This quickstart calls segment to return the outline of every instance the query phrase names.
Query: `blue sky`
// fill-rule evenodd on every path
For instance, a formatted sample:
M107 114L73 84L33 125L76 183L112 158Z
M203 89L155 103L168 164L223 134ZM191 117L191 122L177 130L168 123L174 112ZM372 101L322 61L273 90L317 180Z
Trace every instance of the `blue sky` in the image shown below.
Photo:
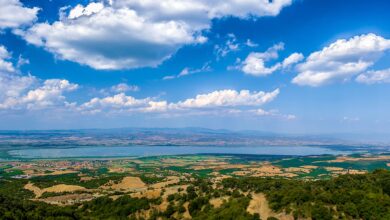
M293 0L254 0L245 2L192 0L162 0L158 2L149 0L76 1L58 0L54 1L44 0L0 0L0 129L58 129L81 128L144 127L197 127L256 130L295 133L322 133L355 132L385 133L390 127L390 54L390 28L389 1L379 1Z

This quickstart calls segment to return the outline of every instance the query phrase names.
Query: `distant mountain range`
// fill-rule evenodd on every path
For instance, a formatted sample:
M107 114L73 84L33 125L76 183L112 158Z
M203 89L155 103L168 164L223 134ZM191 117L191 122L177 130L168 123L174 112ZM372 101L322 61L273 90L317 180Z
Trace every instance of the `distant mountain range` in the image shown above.
M191 127L187 128L132 128L98 129L66 130L43 130L21 131L0 131L0 147L36 147L55 146L67 147L90 146L107 146L158 145L181 146L191 145L194 146L270 146L323 145L354 146L371 145L383 146L387 143L371 140L367 141L354 139L352 135L316 135L306 135L280 134L268 132L254 131L249 130L245 131L234 131L222 129L217 130L202 128L196 128Z

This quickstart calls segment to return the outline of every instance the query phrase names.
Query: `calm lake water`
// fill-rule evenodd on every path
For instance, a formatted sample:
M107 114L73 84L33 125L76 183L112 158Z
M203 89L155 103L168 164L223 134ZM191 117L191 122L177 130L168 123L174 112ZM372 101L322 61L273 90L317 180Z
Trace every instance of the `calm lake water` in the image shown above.
M126 157L157 156L162 155L175 155L198 154L239 154L262 155L304 156L309 155L317 155L330 154L334 155L343 154L349 154L345 151L339 151L321 147L295 146L273 146L251 147L214 147L182 146L134 146L130 147L93 147L71 148L53 148L31 149L12 150L7 152L12 156L20 158L31 159L58 158L78 158L97 157L95 158Z

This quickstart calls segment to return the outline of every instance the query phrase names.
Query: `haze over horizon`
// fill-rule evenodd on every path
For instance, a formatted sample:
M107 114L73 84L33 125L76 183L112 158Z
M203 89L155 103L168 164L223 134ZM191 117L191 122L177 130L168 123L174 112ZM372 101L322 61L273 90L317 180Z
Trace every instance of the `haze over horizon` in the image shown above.
M234 130L251 130L289 134L366 134L385 136L390 128L390 61L390 2L354 0L341 1L299 0L208 1L202 0L103 0L89 1L63 0L59 1L23 0L0 0L0 130L72 129L136 127L169 127L173 128L194 127Z

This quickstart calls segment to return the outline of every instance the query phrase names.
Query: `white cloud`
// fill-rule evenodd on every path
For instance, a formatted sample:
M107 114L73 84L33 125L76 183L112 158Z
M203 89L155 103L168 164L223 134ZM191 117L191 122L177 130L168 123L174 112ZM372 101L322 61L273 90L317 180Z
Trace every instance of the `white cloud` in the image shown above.
M57 106L56 107L71 104L66 102L63 93L76 90L79 86L77 84L73 84L66 80L54 79L45 80L42 85L35 89L31 87L31 81L37 79L29 77L18 77L13 80L13 84L20 87L13 88L20 94L15 93L14 95L7 96L0 104L0 109L40 109Z
M120 83L111 87L111 91L118 93L122 93L130 91L135 92L140 90L140 88L138 86L134 85L129 85L125 83Z
M355 122L359 122L360 120L360 118L358 117L349 117L345 116L342 118L342 122L347 122L348 123Z
M182 70L177 76L179 78L181 77L190 75L198 73L210 72L212 70L209 64L210 63L205 63L201 68L197 69L192 69L187 67Z
M210 72L212 69L209 64L209 62L206 62L201 68L197 69L192 69L188 67L186 67L177 75L171 75L163 77L163 80L169 80L186 76L198 73Z
M223 116L230 115L256 117L260 116L277 118L285 120L295 120L296 116L289 114L282 114L275 110L268 111L258 108L274 100L280 92L279 89L269 92L251 92L247 90L235 91L237 90L219 90L204 94L200 94L195 97L176 102L169 102L165 100L156 100L156 98L150 97L139 99L132 96L128 96L123 93L102 98L94 98L78 107L79 111L84 114L99 114L99 113L123 115L130 114L152 114L163 117L176 117L192 115L208 115Z
M184 68L178 75L178 77L180 77L185 76L190 74L190 71L188 67Z
M4 46L0 45L0 71L10 72L14 72L15 70L12 63L8 61L7 60L11 58L11 56L10 54Z
M211 93L198 95L194 98L189 99L177 103L176 106L180 108L204 108L221 107L244 106L259 106L269 102L276 98L280 91L277 89L268 93L263 91L257 92L251 92L248 90L243 90L239 91L233 90L223 90L215 91Z
M284 49L284 45L282 42L271 47L266 51L261 53L255 52L250 53L244 61L243 61L241 70L245 73L250 75L259 76L265 76L271 74L282 67L283 66L279 63L274 64L273 66L267 67L265 63L270 60L277 59L278 57L278 51L282 50Z
M0 45L0 109L4 107L4 101L9 98L18 97L21 93L27 89L36 82L35 78L31 76L21 76L17 73L15 68L12 62L8 61L11 57L10 53L7 50L4 46Z
M27 8L22 6L24 5L18 0L0 0L0 31L1 29L10 28L17 28L23 25L27 25L30 24L38 18L36 16L39 10L40 9L36 7L32 8Z
M247 1L225 0L216 0L212 1L206 0L164 0L160 1L148 0L112 0L113 4L117 7L122 7L126 6L134 9L141 14L143 14L147 17L154 20L160 20L162 19L169 20L173 19L178 20L183 20L195 26L198 25L203 26L210 21L208 19L218 18L228 16L233 16L241 18L246 18L250 16L274 16L278 15L282 8L291 4L292 0L275 0L271 1L267 0L253 0Z
M28 42L39 46L43 46L49 51L55 54L61 59L73 61L90 66L96 69L119 69L134 68L144 66L156 66L166 59L182 45L199 42L200 38L193 36L186 26L178 22L169 22L151 23L141 17L134 11L130 9L115 9L108 7L101 11L88 17L83 16L75 19L69 19L56 22L52 24L42 23L35 25L23 34L25 38ZM115 35L111 34L115 31Z
M148 105L143 111L148 112L164 112L168 110L169 106L167 101L150 101L149 100Z
M258 45L258 44L249 39L248 38L245 44L246 46L251 47L257 47Z
M239 69L245 73L250 75L257 76L264 76L269 75L273 73L278 70L288 70L290 67L299 62L304 58L303 54L299 53L292 53L281 62L275 62L272 66L267 66L266 63L273 60L277 60L279 57L279 51L284 50L284 43L280 43L276 44L269 48L264 52L251 52L242 63L240 60L237 61L238 65L232 68ZM229 70L233 67L228 67Z
M102 98L94 98L87 102L79 106L79 110L86 113L115 112L115 113L122 112L152 112L174 114L190 114L201 110L205 114L217 111L228 112L235 112L240 111L240 108L247 107L258 107L270 102L276 98L280 91L277 89L271 92L251 92L247 90L235 91L237 90L220 90L205 94L198 95L194 98L190 98L179 102L169 102L165 100L157 100L154 98L149 97L142 99L137 99L132 96L128 96L123 93Z
M357 82L367 84L373 84L386 83L390 83L390 68L388 69L378 70L372 71L368 71L359 75L356 79Z
M16 67L19 68L24 65L29 64L30 64L30 63L29 59L27 59L23 57L20 55L19 55Z
M120 111L138 111L143 109L148 106L148 102L153 101L149 98L143 99L137 99L131 96L127 96L123 93L121 93L116 95L103 98L94 98L87 102L81 105L79 108L82 111L90 112L94 113L98 112L115 110Z
M37 83L37 79L35 77L31 76L22 76L16 73L9 73L0 71L0 109L3 109L12 107L12 103L16 102L13 100L17 100L20 96Z
M16 70L12 63L7 61L10 57L10 53L2 46L0 46L0 110L19 109L36 109L67 104L63 95L64 92L68 92L77 89L77 85L70 83L66 80L52 79L47 80L42 83L35 77L30 75L24 76Z
M164 77L163 76L163 80L169 80L177 78L177 76L175 75L169 75Z
M253 16L276 16L282 8L291 4L292 0L252 0L248 1L224 0L207 1L203 0L163 0L159 1L149 0L116 0L109 3L91 3L85 6L78 5L71 9L67 14L60 16L60 20L53 23L38 23L26 31L16 31L19 35L23 36L29 43L40 46L53 53L60 59L68 60L89 66L96 69L125 69L149 66L153 67L158 65L168 58L184 45L203 43L207 39L201 35L203 31L209 29L212 19L227 16L234 16L242 18Z
M337 81L346 81L356 75L365 71L374 64L376 60L382 56L383 52L390 49L390 40L374 34L368 34L364 35L356 36L349 39L340 39L319 51L313 52L305 61L297 67L299 74L294 78L292 82L299 85L318 86Z
M78 18L84 16L89 16L93 14L97 13L104 9L104 3L92 2L85 7L81 5L76 5L69 13L68 17L69 19L73 19Z
M240 46L235 35L233 34L228 34L227 37L227 39L223 44L219 45L215 45L214 49L214 53L216 54L217 59L224 57L231 52L238 51L240 48Z
M292 54L283 60L282 64L283 68L286 68L303 60L304 58L303 54L299 53L294 53Z
M256 47L259 45L248 39L244 42L239 42L236 37L233 33L227 34L226 39L226 40L220 44L216 44L214 47L214 54L216 55L216 59L218 60L221 58L226 56L230 53L239 51L241 48L245 47L249 47L251 48Z
M62 79L50 79L44 81L43 85L35 89L31 90L24 96L19 99L17 105L26 105L28 109L37 109L66 104L65 99L62 93L73 91L77 89L79 85L71 83L67 80Z
M254 110L250 110L250 112L258 116L271 116L281 118L287 120L295 120L297 117L295 115L289 114L282 114L280 113L276 110L272 110L268 111L261 109L256 109Z

